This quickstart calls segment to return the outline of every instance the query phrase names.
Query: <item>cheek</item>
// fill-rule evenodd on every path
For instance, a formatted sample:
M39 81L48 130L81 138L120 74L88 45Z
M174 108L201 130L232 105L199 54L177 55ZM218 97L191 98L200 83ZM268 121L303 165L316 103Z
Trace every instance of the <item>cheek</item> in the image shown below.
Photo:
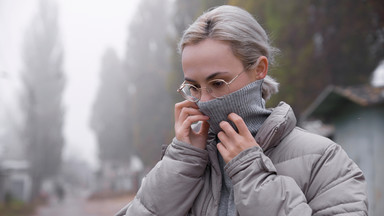
M259 74L254 70L250 70L252 71L248 71L246 74L247 79L249 83L253 82L259 79L260 79L259 76Z
M228 87L230 87L230 91L231 93L236 91L239 90L245 86L249 84L254 81L249 77L244 75L243 77L239 77L235 82L231 83L232 84Z

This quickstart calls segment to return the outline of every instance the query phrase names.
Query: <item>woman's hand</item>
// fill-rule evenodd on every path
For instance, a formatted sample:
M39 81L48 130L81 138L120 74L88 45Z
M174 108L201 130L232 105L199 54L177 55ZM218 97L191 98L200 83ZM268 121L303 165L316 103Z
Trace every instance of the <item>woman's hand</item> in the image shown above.
M194 103L186 100L176 104L175 107L175 133L177 140L184 142L189 143L194 146L202 149L206 149L206 142L208 134L209 125L207 121L210 118L199 111L197 105ZM203 121L201 126L200 131L196 132L192 130L191 125L199 121Z
M232 121L237 127L239 132L237 133L234 129L228 122L224 121L220 122L220 126L223 130L218 133L218 137L221 142L216 145L225 162L227 163L244 150L245 150L254 146L258 146L254 138L248 129L245 123L241 117L234 113L228 114L228 119Z

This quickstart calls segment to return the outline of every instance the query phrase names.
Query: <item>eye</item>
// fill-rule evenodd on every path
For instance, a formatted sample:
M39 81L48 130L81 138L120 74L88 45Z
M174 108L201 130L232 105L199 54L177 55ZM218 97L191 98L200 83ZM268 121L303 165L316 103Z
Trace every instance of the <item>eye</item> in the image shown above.
M201 88L200 87L200 85L198 84L190 83L189 82L185 83L186 86L193 87L197 89Z
M198 88L196 86L192 85L188 85L188 90L191 92L198 92Z
M186 95L194 95L199 93L199 89L195 86L191 84L185 84L182 90Z
M218 79L217 80L213 80L209 82L209 86L213 89L218 89L222 88L226 86L226 82L224 80Z

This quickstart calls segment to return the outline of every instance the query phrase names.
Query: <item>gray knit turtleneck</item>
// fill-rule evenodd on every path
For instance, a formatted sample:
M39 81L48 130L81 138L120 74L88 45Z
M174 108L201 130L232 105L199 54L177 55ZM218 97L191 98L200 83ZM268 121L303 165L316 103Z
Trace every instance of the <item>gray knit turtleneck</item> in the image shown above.
M242 117L252 135L255 136L257 132L267 117L270 115L271 111L265 108L265 102L262 97L261 87L263 80L258 80L251 83L241 89L230 94L223 98L211 100L206 102L198 102L197 104L201 112L210 117L209 121L210 127L210 133L216 134L221 131L219 124L222 121L227 121L228 114L235 113ZM226 165L221 155L218 152L218 157L220 168L222 175L222 184L219 208L218 213L219 216L235 216L237 211L235 206L233 185L231 180L224 170L225 165ZM230 122L233 127L236 128L232 122Z
M218 212L218 216L236 216L236 212L237 212L234 200L234 194L233 185L231 180L224 170L225 165L226 165L220 153L218 153L218 157L220 168L222 175L222 183L220 199L219 207Z
M219 124L222 121L228 121L227 117L231 113L235 113L242 117L248 128L254 137L260 126L269 115L270 115L271 111L265 109L265 102L262 96L262 86L263 80L257 80L249 84L239 90L227 95L223 98L219 98L204 102L197 102L200 111L211 118L207 121L210 125L210 133L216 134L221 131ZM235 125L231 122L230 122L232 126L236 129Z

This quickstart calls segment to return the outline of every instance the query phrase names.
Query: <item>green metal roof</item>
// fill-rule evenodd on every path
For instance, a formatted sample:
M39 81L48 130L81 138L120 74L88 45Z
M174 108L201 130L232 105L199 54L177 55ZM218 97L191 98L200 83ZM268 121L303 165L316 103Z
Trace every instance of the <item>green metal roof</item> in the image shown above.
M363 107L372 106L380 104L384 104L384 86L380 87L374 87L366 85L361 86L349 87L342 88L334 86L328 86L302 114L300 118L304 121L313 118L318 118L322 119L331 113L336 111L340 109L344 106L351 103Z

